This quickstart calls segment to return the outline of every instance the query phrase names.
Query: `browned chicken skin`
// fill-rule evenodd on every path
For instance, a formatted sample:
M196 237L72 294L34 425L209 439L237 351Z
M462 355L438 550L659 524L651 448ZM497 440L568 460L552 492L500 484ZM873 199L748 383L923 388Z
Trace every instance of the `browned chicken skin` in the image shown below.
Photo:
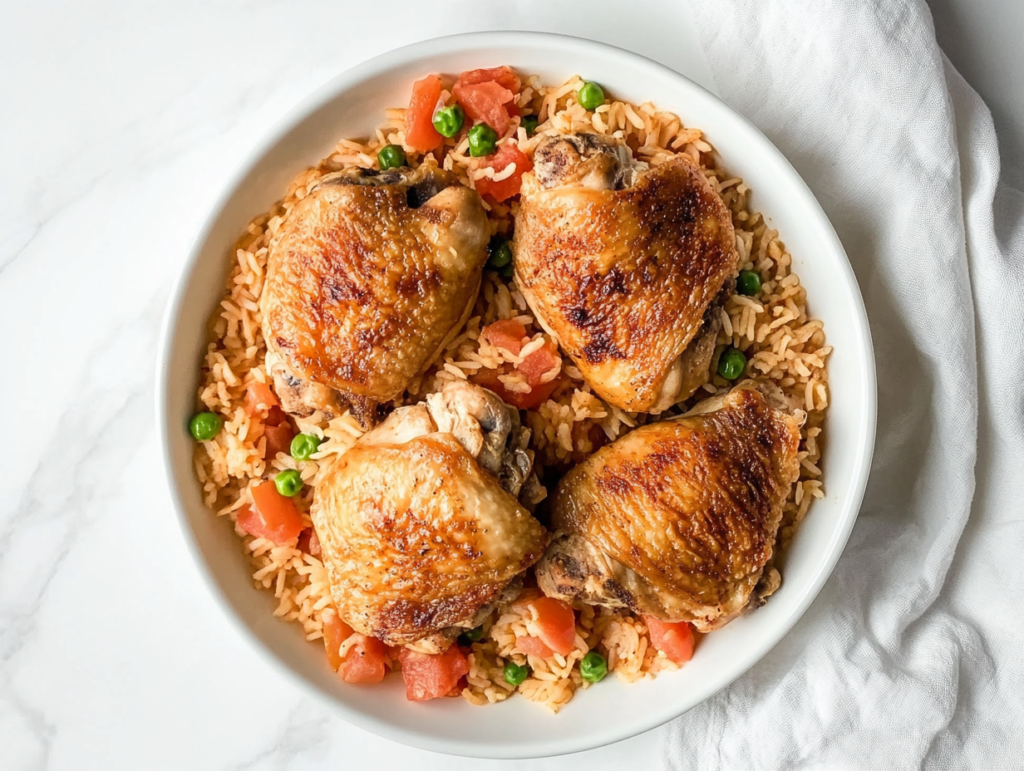
M784 503L799 474L799 425L796 417L770 403L783 407L778 390L759 385L771 396L768 401L750 382L733 389L727 396L706 400L684 417L642 426L595 454L564 476L551 501L552 523L556 535L535 572L541 588L548 596L628 609L667 621L686 621L705 632L720 628L747 608L773 551ZM777 587L777 573L769 583Z
M381 173L356 169L325 176L292 210L270 249L261 309L268 350L267 365L284 410L305 418L319 410L327 420L348 404L365 427L374 423L377 405L401 395L411 379L424 370L466 318L478 294L490 230L479 195L460 185L450 173L430 167Z
M625 410L658 413L689 396L707 380L720 316L718 309L732 287L739 266L730 212L698 168L683 158L675 158L653 169L632 160L630 151L619 141L585 134L544 138L535 150L534 171L525 175L513 246L517 283L541 324L558 339L596 393L609 403Z
M523 488L522 476L531 473L532 456L525 456L517 412L489 391L461 381L449 384L423 404L399 408L336 461L317 489L311 513L339 614L356 630L395 645L412 645L429 654L444 650L459 633L479 624L506 594L514 594L521 582L521 574L542 556L548 537L544 528L509 491ZM519 476L511 478L503 471L509 466L517 467Z

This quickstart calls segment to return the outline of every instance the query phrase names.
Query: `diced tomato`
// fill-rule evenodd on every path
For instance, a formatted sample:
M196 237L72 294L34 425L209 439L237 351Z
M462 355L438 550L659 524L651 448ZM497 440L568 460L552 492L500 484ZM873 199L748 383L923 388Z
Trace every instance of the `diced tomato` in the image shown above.
M406 686L408 701L423 701L447 695L458 683L459 679L469 671L467 658L458 646L453 645L444 653L433 655L425 654L403 649L400 654L401 670Z
M304 527L302 518L293 500L280 494L272 480L266 480L255 486L252 491L255 508L248 510L252 513L244 518L240 512L237 521L244 530L252 535L264 537L279 545L297 538Z
M563 655L569 654L575 647L575 616L571 607L563 601L547 597L540 597L531 602L541 642L553 651Z
M268 426L279 426L283 424L287 421L287 414L278 406L274 406L269 409L266 418L262 421Z
M462 675L458 680L455 686L445 695L448 697L460 697L462 692L468 685L468 679L466 675Z
M510 108L515 109L514 100L520 89L520 80L511 68L504 66L496 68L472 70L462 73L453 88L453 95L472 121L486 123L501 136L508 130L510 123Z
M262 535L263 526L259 516L252 507L247 506L237 512L236 518L236 522L242 530L251 535L258 536Z
M477 179L475 185L478 193L489 196L500 202L520 193L522 181L522 176L533 168L532 160L513 143L505 143L496 154L487 159L486 166L494 169L496 173L501 172L514 163L516 168L511 175L504 179L497 181L484 177Z
M525 654L543 658L547 658L553 655L554 651L538 637L528 636L521 636L516 638L515 648Z
M462 72L457 81L456 85L471 85L490 81L494 81L518 96L521 84L520 79L510 67L504 65L499 67L478 69Z
M454 91L457 101L463 108L466 114L474 123L482 122L490 126L500 138L508 130L511 120L505 104L514 98L512 92L492 81L468 86L456 86Z
M386 666L387 646L375 638L356 633L350 636L354 638L341 663L338 671L344 681L353 684L368 684L377 683L383 680L387 670Z
M265 426L264 435L266 439L265 458L272 459L276 457L277 453L283 453L288 454L290 451L290 446L295 434L291 426L286 422L279 425L270 425L269 423Z
M433 127L433 117L439 103L442 87L440 78L435 75L429 75L413 84L412 95L405 117L405 138L408 145L421 152L429 152L440 146L445 138Z
M533 387L531 391L527 393L508 391L498 377L502 374L506 374L509 370L508 366L498 370L481 368L470 379L475 383L493 391L508 404L520 409L532 409L538 406L548 399L561 382L561 375L549 382Z
M526 334L526 330L523 324L514 320L498 320L482 329L481 334L490 344L504 349L517 356L522 348L522 341Z
M247 388L245 399L245 412L251 417L260 414L266 415L270 412L271 408L279 406L279 402L269 385L265 383L253 382Z
M297 546L298 549L312 556L317 557L321 556L322 551L317 534L313 528L307 528L300 534Z
M686 622L664 622L652 616L644 615L643 619L648 628L652 644L666 655L669 659L678 664L683 664L692 658L695 644L695 640L692 626Z
M324 641L327 657L332 670L337 672L343 661L339 651L341 644L353 634L354 630L342 620L335 609L331 607L323 611L323 629Z
M528 355L525 359L516 366L517 370L525 375L529 384L535 388L539 385L543 385L541 381L543 376L561 365L561 360L557 353L557 346L549 340L544 346Z

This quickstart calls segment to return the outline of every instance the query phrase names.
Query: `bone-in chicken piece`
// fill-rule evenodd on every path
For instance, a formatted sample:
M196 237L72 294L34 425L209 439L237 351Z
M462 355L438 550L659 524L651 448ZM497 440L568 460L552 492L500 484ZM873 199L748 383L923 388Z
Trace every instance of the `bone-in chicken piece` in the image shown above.
M518 414L490 391L459 381L428 398L427 404L399 408L336 461L316 490L311 513L339 614L355 629L392 645L411 645L425 653L443 651L459 633L478 625L505 595L513 596L521 584L521 574L542 556L548 537L544 528L509 491L523 485L498 481L506 465L532 464L532 456L523 455Z
M751 383L734 388L729 394L703 402L684 417L642 426L601 450L563 477L551 501L553 540L536 571L539 586L549 597L624 608L668 622L687 621L703 632L719 628L746 610L772 554L783 506L798 475L799 423L781 399L781 393L763 386L768 399ZM772 590L779 584L775 573L767 583Z
M541 139L534 156L534 170L523 177L521 206L517 217L513 247L516 281L537 318L569 354L595 392L609 403L628 411L658 413L689 396L707 381L720 321L720 308L732 289L739 264L730 212L699 169L685 158L675 158L653 169L634 161L628 148L616 139L581 134Z
M271 246L261 306L267 349L267 367L285 411L304 418L318 411L327 420L348 406L365 427L375 423L377 406L400 395L413 377L425 370L468 316L478 294L490 231L479 195L460 185L450 173L430 167L380 172L357 169L326 175L292 210Z

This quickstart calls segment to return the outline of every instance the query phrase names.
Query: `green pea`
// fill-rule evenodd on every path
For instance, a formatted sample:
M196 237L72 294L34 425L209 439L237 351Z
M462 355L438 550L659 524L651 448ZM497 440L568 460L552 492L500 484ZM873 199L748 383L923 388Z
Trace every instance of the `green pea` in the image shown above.
M290 455L297 460L304 461L309 459L317 451L322 441L317 435L303 433L295 436L292 441L290 447Z
M514 266L510 263L499 269L499 273L503 278L510 279L514 276Z
M524 682L530 674L530 668L526 665L521 665L511 661L504 665L503 676L508 685L517 686Z
M304 484L298 471L289 469L277 474L274 480L277 491L282 495L286 497L293 497L301 490Z
M211 412L201 412L192 417L189 423L189 429L193 437L199 441L206 441L214 438L220 431L224 422L221 417L215 413Z
M513 257L510 245L507 240L502 240L493 246L486 267L496 270L500 269L511 264Z
M756 271L744 270L739 273L737 278L736 287L739 294L750 296L757 295L761 290L762 286L760 276Z
M605 95L602 88L597 83L591 82L585 82L580 88L577 93L577 99L579 104L586 110L593 110L602 105L605 101Z
M459 635L458 642L461 644L468 645L479 641L483 636L483 626L478 626Z
M385 170L402 167L406 164L406 156L404 151L401 146L395 145L386 145L379 150L377 157L380 170Z
M436 130L444 137L451 137L458 133L463 125L465 117L463 110L459 105L454 105L442 108L435 114L432 122Z
M592 683L596 683L603 679L608 673L607 661L604 656L597 652L592 650L585 655L580 664L580 674L585 681Z
M498 137L496 133L491 127L483 123L474 125L469 131L468 135L470 154L473 157L480 157L493 154L496 150L496 145Z
M718 373L727 380L734 380L740 377L744 372L747 360L745 355L737 349L732 347L729 347L724 350L719 359L718 368Z
M528 136L532 136L536 131L538 124L538 120L537 116L529 115L527 116L522 116L520 125L526 130Z

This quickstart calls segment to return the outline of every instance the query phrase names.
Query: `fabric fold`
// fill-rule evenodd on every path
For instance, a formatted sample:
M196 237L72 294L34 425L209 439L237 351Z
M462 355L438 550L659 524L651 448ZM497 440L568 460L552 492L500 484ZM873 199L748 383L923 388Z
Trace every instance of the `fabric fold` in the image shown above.
M1024 319L1021 197L998 187L998 150L988 109L941 55L924 0L868 4L851 0L742 6L694 0L694 16L715 82L725 101L752 120L785 153L823 204L848 252L864 296L875 344L879 403L878 430L871 479L856 528L834 573L809 611L784 641L737 683L664 729L668 768L799 768L1020 767L1024 753L1010 730L1024 723L1018 599L1024 584L1015 556L1024 551L1023 507L1013 492L1024 478Z

